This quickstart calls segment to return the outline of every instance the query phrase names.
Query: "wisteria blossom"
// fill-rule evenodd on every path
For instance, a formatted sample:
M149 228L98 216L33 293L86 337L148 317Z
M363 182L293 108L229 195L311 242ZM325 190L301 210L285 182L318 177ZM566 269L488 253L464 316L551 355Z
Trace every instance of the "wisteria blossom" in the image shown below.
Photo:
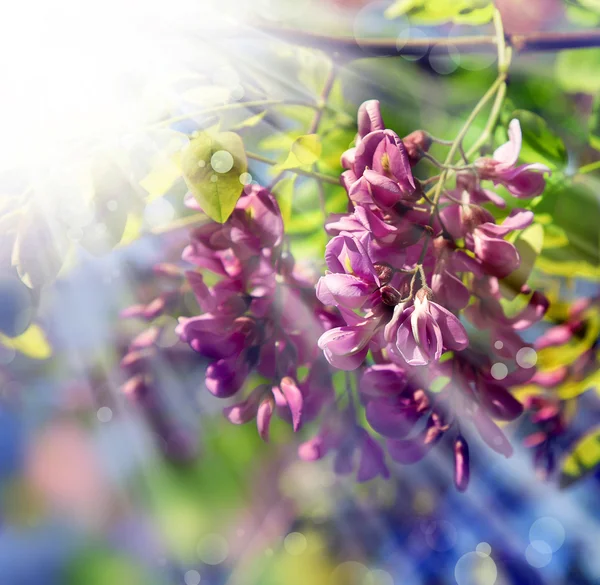
M403 139L385 126L376 99L359 107L356 143L343 154L341 183L348 195L348 212L327 217L324 229L331 236L324 253L325 271L317 282L305 275L291 255L278 202L266 188L248 184L226 223L206 221L194 229L179 266L156 268L174 278L185 277L185 286L163 292L149 303L128 308L126 316L152 320L184 295L194 295L199 314L180 317L176 334L206 362L204 385L209 393L228 402L222 413L235 425L255 421L259 435L269 441L273 417L278 415L297 431L313 420L318 428L299 447L299 457L310 462L333 454L336 473L354 473L358 482L391 475L396 464L416 463L446 437L453 445L455 484L460 491L467 490L470 474L469 441L475 433L494 451L508 458L514 449L499 421L514 421L524 409L511 390L538 375L535 368L521 368L514 357L526 344L518 333L542 319L549 305L544 295L525 286L518 292L525 304L519 313L505 313L503 280L519 268L521 260L516 246L506 238L533 224L532 212L515 208L498 221L487 206L506 207L503 197L481 185L485 180L505 185L514 196L531 197L541 192L548 169L542 165L516 165L522 140L518 121L510 122L508 143L495 150L494 156L457 169L454 185L421 182L412 171L426 157L435 139L420 129ZM135 376L127 383L133 389L148 383L143 357L161 332L152 326L132 342L122 364ZM494 375L492 356L482 350L472 332L488 335L507 372L500 378ZM333 381L336 370L346 372L345 382L335 390ZM187 198L187 204L198 209L195 200ZM357 409L364 409L364 425Z

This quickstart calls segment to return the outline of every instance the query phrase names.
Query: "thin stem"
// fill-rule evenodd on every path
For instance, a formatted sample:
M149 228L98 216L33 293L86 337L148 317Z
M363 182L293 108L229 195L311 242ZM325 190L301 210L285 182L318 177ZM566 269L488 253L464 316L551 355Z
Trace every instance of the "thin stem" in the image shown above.
M506 61L506 40L501 15L498 9L496 7L493 14L493 22L495 27L497 48L498 60L498 71L501 73L506 73L508 65Z
M590 163L579 168L577 172L577 174L586 174L594 171L600 169L600 161L596 161L591 163Z
M334 63L332 63L319 98L318 107L309 129L308 134L313 134L317 132L331 92L335 81L337 71ZM318 190L320 208L325 221L327 217L325 193L322 182L319 182L317 186ZM313 172L318 172L318 166L316 162L312 166Z
M455 139L449 151L444 164L449 165L454 158L471 125L489 101L494 96L506 79L506 73L500 73L495 81L492 85L480 100L470 114ZM439 179L434 189L434 193L430 218L429 225L431 227L441 195L443 191L443 187L450 171L445 168L441 174ZM417 265L421 265L424 259L429 243L430 237L426 237Z
M299 168L291 168L284 170L291 172L321 181L322 182L335 185L339 185L339 180L333 177L316 172L306 170ZM273 166L280 164L278 162L258 154L246 151L246 156L251 159Z
M491 136L496 125L504 100L506 94L507 86L505 80L500 86L486 125L483 132L477 140L467 152L467 156L470 157L477 153L479 150Z
M175 231L180 229L193 227L192 226L201 224L207 220L207 216L202 213L197 213L179 218L168 224L163 226L159 226L151 230L150 233L157 235Z
M425 152L421 152L421 156L433 164L438 168L443 169L459 171L468 170L468 167L462 166L457 166L442 164L430 154Z
M283 100L267 99L265 100L260 100L244 102L238 102L230 103L203 109L167 119L156 123L150 126L150 128L156 128L170 125L178 122L187 120L198 116L220 112L245 108L276 106L298 106L315 109L318 108L318 105L306 102L290 100Z

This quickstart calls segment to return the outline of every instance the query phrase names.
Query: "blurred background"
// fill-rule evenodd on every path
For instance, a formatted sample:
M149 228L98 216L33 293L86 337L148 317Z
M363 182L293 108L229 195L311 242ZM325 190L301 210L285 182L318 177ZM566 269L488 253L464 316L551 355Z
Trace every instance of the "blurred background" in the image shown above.
M332 83L319 129L322 140L318 171L336 178L342 170L338 158L354 139L356 109L366 99L380 99L386 125L402 136L422 127L450 139L496 76L496 53L467 54L453 45L416 55L372 56L368 39L394 39L399 50L407 40L493 34L488 2L323 0L124 2L84 3L65 0L49 3L27 1L6 6L0 29L0 132L0 585L209 585L510 585L600 584L598 474L596 464L600 459L598 383L595 363L558 393L570 425L559 441L561 462L577 449L578 471L566 481L558 461L556 473L541 479L526 445L527 422L509 428L516 454L508 460L473 443L471 485L464 495L454 489L448 446L441 445L420 464L393 468L392 478L362 484L334 474L331 461L300 462L296 446L315 432L309 427L296 437L284 422L275 423L271 444L262 443L253 426L232 426L221 416L221 404L203 388L204 363L176 338L176 318L165 313L145 320L160 330L152 399L134 404L121 389L126 379L118 365L132 339L148 330L148 324L122 319L128 306L149 303L175 287L167 274L157 275L156 264L178 261L196 216L184 205L185 189L176 155L194 131L217 124L237 131L254 154L246 181L270 185L282 170L295 138L306 133L329 79ZM544 197L533 209L544 222L544 244L531 279L555 304L547 323L530 332L531 342L553 323L564 322L566 307L576 300L597 298L600 272L598 175L600 48L517 55L513 59L503 124L519 109L544 118L523 156L549 164L555 172ZM497 0L507 34L598 29L600 5L596 0ZM288 178L275 183L296 257L319 274L326 240L318 191L309 178ZM573 352L555 353L547 369L568 365L583 354L596 356L599 316L596 308ZM326 213L344 211L346 193L336 185L324 184ZM289 29L310 32L314 39L299 37ZM342 45L323 37L344 37Z

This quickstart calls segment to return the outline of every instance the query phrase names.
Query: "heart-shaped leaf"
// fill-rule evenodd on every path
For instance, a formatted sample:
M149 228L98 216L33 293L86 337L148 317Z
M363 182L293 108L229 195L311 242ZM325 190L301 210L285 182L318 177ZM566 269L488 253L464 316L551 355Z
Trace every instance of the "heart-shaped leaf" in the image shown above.
M188 146L183 150L181 163L184 178L188 187L205 213L212 219L220 223L224 223L232 213L244 187L240 181L240 176L247 171L247 160L243 143L241 139L237 134L230 132L219 133L215 134L203 132L192 140Z

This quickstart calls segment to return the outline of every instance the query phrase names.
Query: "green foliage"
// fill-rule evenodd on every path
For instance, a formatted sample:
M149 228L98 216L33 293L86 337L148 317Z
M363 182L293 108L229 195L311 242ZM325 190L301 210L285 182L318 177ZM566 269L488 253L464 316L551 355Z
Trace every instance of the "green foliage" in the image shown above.
M240 181L240 174L247 172L247 161L243 143L241 139L237 134L230 132L211 134L204 132L195 137L185 149L182 154L182 165L183 175L188 187L206 214L212 219L223 224L231 214L242 192L243 187Z
M446 0L397 0L385 11L385 16L391 19L406 15L416 24L423 24L434 25L449 21L465 24L480 25L488 22L493 18L494 6L490 0L457 0L450 2Z
M138 566L128 557L122 553L116 552L103 547L94 547L90 546L77 556L66 568L64 578L65 585L150 585L159 583L144 570Z
M294 188L297 176L292 176L290 177L286 177L276 183L272 191L276 198L280 208L283 221L286 233L291 221Z
M589 123L589 142L591 146L597 150L600 150L600 95L596 95L594 101L592 113Z
M16 226L16 234L12 250L11 263L15 267L22 282L32 289L38 289L54 280L58 274L68 253L70 246L63 226L53 218L46 217L41 209L36 209L31 203L25 210Z
M600 67L600 48L589 48L576 50L560 52L556 59L555 72L555 78L562 89L569 92L573 92L594 93L600 90L600 76L597 74Z
M576 443L570 454L563 461L561 467L560 483L561 487L568 487L594 471L600 463L600 427L597 427L590 431Z
M195 461L183 466L174 465L162 460L156 462L140 476L141 494L148 497L148 502L167 544L177 557L188 562L197 558L198 541L216 526L224 527L239 508L243 506L250 496L255 478L254 473L273 453L275 446L263 442L258 435L254 424L236 426L224 423L219 415L216 419L203 419L204 427L201 456ZM282 428L273 423L271 440L273 444L282 438L280 433L290 433L289 427Z
M537 258L542 251L544 240L544 228L539 224L535 223L521 232L513 242L521 258L521 262L519 268L502 280L504 295L509 299L515 298L520 292L521 288L528 280Z
M48 341L44 332L39 325L31 324L23 333L15 337L9 337L0 333L0 344L19 352L30 358L43 360L49 358L52 354L52 349Z
M135 205L140 213L141 202L138 190L128 178L124 169L115 159L108 157L98 157L92 162L91 177L93 192L91 203L94 220L84 229L80 244L93 255L100 255L108 252L120 242L124 233L128 218L128 213Z
M519 120L521 127L523 138L523 142L520 157L522 161L527 163L540 162L547 165L553 169L561 169L565 167L567 163L567 152L564 144L562 140L552 132L543 118L531 112L524 110L515 110L512 114L511 118L515 118Z
M576 182L562 175L557 174L549 180L544 194L533 208L536 215L548 214L551 219L552 225L563 233L569 243L561 247L545 247L538 261L538 266L548 274L571 277L575 276L591 278L600 276L600 237L598 229L600 222L600 203L594 191L583 183Z
M318 161L322 151L321 140L317 134L301 135L293 141L291 145L289 154L284 162L276 167L276 171L294 168L306 165L310 165Z
M250 128L258 125L262 121L266 114L268 110L263 110L263 111L251 116L250 117L235 125L233 129L238 130L245 128Z

